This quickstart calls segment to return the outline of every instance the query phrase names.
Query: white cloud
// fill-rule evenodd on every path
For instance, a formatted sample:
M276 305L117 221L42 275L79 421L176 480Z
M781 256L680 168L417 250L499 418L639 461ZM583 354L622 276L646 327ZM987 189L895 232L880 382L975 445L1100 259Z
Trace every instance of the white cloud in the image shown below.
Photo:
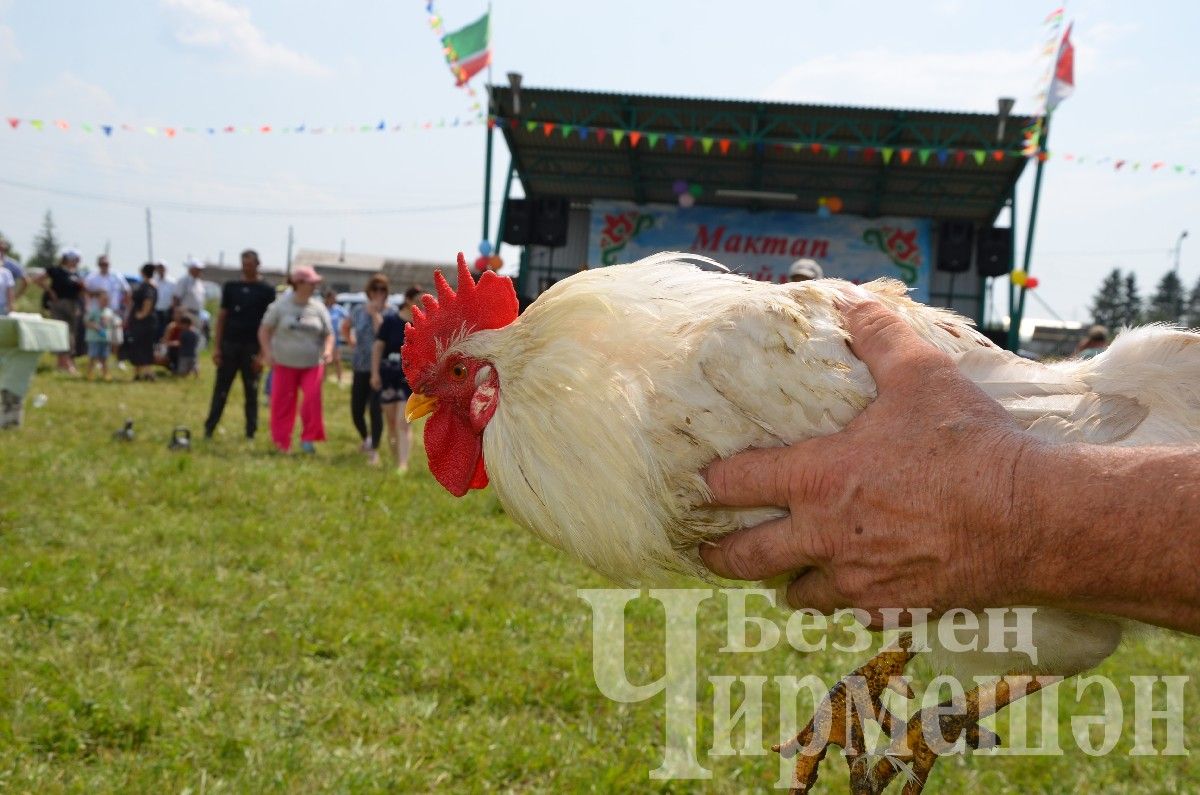
M766 99L831 104L941 109L948 108L995 113L997 97L1015 97L1017 112L1031 112L1039 70L1044 66L1034 49L1000 49L953 53L897 53L884 48L811 58L801 62L773 81L763 93Z
M225 0L162 0L163 5L174 12L178 23L175 33L176 39L185 46L225 53L241 64L258 68L286 71L307 76L324 76L330 73L329 69L309 56L295 51L280 43L269 41L260 29L252 22L249 10Z

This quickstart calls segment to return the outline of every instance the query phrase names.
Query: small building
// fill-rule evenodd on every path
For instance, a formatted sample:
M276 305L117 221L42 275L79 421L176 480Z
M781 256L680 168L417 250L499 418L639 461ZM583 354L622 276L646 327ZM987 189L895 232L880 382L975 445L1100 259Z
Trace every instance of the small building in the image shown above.
M414 285L432 292L434 271L441 269L451 284L455 284L455 268L453 262L431 262L390 256L306 249L298 249L292 261L292 267L304 265L312 267L324 278L324 285L338 292L361 292L372 274L382 272L387 276L394 292L402 292ZM241 279L240 265L206 263L203 279L220 284ZM279 269L263 268L262 275L269 284L278 285L286 281L286 273Z

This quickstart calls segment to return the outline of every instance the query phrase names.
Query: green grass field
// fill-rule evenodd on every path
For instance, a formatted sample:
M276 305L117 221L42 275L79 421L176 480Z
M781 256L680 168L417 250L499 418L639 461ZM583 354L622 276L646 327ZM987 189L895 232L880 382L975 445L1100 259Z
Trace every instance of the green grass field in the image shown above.
M206 360L199 381L87 383L43 370L31 390L49 396L44 408L27 407L24 428L0 433L0 790L15 792L613 792L767 791L779 773L774 755L711 758L712 675L819 673L831 681L863 661L863 655L797 653L781 647L768 654L724 655L724 610L718 598L705 604L700 621L700 758L715 774L711 782L654 782L647 774L662 762L663 698L626 706L605 700L592 679L590 609L575 590L605 583L512 525L489 490L455 501L430 478L419 452L409 477L365 467L348 415L348 391L326 384L326 416L330 439L314 458L270 455L265 432L250 446L241 440L240 384L235 389L218 437L187 455L167 451L168 432L178 423L200 433L213 371ZM1122 736L1113 755L1086 757L1071 740L1070 715L1098 713L1096 697L1077 705L1072 682L1058 689L1063 756L949 759L938 764L929 792L1186 792L1200 789L1200 757L1133 757L1132 674L1191 675L1200 657L1200 641L1162 633L1129 642L1101 668L1127 697ZM628 672L635 683L655 679L663 667L661 615L644 599L628 615ZM1189 747L1200 732L1200 694L1188 684L1185 720ZM845 792L844 763L831 759L823 769L821 792ZM763 737L775 742L777 689L767 685ZM126 445L110 439L125 417L134 418L138 439Z

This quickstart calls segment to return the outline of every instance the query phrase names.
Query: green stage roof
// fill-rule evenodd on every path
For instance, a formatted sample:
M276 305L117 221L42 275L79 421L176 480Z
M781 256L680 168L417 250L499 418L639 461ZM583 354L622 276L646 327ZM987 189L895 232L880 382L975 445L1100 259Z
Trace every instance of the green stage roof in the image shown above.
M676 182L700 185L699 203L752 208L815 211L820 197L836 197L843 202L842 212L870 217L887 215L969 220L991 225L1028 161L1021 153L1028 117L1009 117L1000 140L998 115L928 110L874 108L652 96L521 87L517 110L510 87L491 86L491 114L507 142L527 196L564 197L578 201L607 199L674 204Z

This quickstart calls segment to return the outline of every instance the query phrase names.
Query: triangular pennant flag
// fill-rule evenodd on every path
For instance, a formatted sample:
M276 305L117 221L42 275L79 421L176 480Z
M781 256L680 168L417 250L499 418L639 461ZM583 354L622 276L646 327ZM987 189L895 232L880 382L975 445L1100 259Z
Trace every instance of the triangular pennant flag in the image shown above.
M655 148L660 137L660 135L656 133L647 134L648 147L651 149Z
M606 139L608 132L608 128L599 127L595 129L597 141L602 144Z
M901 164L907 164L910 159L912 154L912 150L908 148L904 148L899 151L900 158Z
M932 149L922 149L918 151L918 158L921 165L925 165L929 158L932 153Z
M630 131L629 136L630 144L631 148L636 148L641 138L642 133L638 131Z
M150 126L146 126L148 127L144 127L144 131L148 134L154 136L152 135L157 135L157 128Z
M794 143L790 145L793 152L800 152L803 148L803 144L799 143Z
M1174 169L1177 173L1181 173L1184 171L1185 167L1184 165L1176 165L1175 164ZM1192 171L1193 175L1196 172Z
M580 140L587 140L590 131L590 127L585 126L578 127L579 131Z
M668 151L672 150L676 142L676 136L672 134L667 134L665 137L665 141L666 147Z
M943 148L937 151L937 157L940 165L946 165L949 155L948 150Z
M957 150L954 154L955 165L962 165L964 161L967 154L965 150Z
M18 128L20 122L20 118L13 118L11 117L7 119L10 126L14 130Z
M613 137L614 145L615 146L619 147L626 134L626 131L622 129L614 129L612 132Z
M102 125L101 128L103 132L106 137L111 137L113 130L113 125Z
M305 130L305 124L303 123L295 128L295 131L302 134ZM396 125L396 130L400 129L400 125Z
M765 143L761 141L755 143L755 151L759 154L763 154L765 151Z
M705 154L707 154L710 152L714 142L714 139L710 137L701 137L701 143L702 149Z
M975 161L978 165L982 165L986 157L986 152L983 150L974 150L973 155Z
M748 147L748 142L744 140L738 140L738 152L745 152ZM726 151L728 148L726 146Z
M811 151L815 154L819 154L823 146L819 143L813 143L810 145Z
M730 147L730 140L726 138L721 138L718 144L721 154L725 155L728 154Z
M573 125L564 124L561 128L562 137L565 138L569 137L570 134L574 128Z
M533 132L537 125L537 122L533 121L529 121L525 124L527 132Z
M873 158L876 153L876 149L873 147L866 147L863 152L865 160L869 160Z
M881 149L881 153L882 159L885 165L890 163L890 159L891 160L894 153L894 149L889 147L885 147Z
M173 138L176 134L176 129L171 127L166 127L164 131L167 137Z
M1152 171L1155 171L1163 167L1165 163L1161 161L1153 163L1151 167Z
M270 125L262 125L260 128L260 132L265 134L270 133L272 129ZM363 129L369 129L368 125L363 125Z
M690 136L684 136L684 146L685 152L689 153L693 150L694 144L694 138Z
M1114 166L1114 170L1119 171L1126 163L1126 161L1122 159L1115 162Z
M836 145L829 145L825 147L828 154L831 159L836 157L840 150L840 146Z
M42 130L43 124L42 120L34 119L35 120L30 120L30 124L33 128L38 130Z
M1141 162L1136 162L1132 164L1131 168L1134 172L1135 171L1139 170L1141 166Z
M997 162L1002 162L1004 159L1004 152L1001 150L994 150L992 153L992 158Z
M555 123L551 122L545 122L542 126L543 131L545 136L549 136L556 127Z
M55 125L59 130L65 130L69 129L69 124L64 120L56 120Z

